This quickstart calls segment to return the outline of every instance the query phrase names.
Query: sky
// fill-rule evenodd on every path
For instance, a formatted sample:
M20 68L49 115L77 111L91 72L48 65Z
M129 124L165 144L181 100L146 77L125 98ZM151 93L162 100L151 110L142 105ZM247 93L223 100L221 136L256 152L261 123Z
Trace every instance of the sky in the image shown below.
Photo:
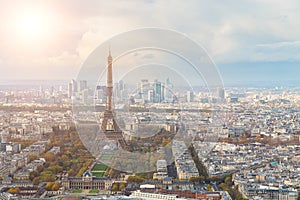
M85 61L94 49L110 38L123 32L144 27L155 27L174 30L184 34L191 38L203 47L216 65L224 82L255 81L298 81L300 69L300 2L296 0L243 0L239 1L233 0L225 0L221 1L191 0L184 1L178 0L113 0L109 1L103 0L70 0L18 1L14 0L8 1L2 0L0 10L0 35L1 39L0 48L0 80L32 79L37 80L68 80L76 77Z

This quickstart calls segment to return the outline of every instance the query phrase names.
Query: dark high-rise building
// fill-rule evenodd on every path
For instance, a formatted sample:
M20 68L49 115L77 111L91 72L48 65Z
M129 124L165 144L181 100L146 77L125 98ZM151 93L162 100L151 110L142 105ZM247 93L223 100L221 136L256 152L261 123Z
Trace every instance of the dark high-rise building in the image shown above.
M225 98L225 92L223 88L218 87L217 90L217 98L221 99L219 100L224 100Z
M164 88L163 90L164 86L163 88L162 83L156 80L155 83L154 87L155 93L155 101L158 102L162 102L164 99Z

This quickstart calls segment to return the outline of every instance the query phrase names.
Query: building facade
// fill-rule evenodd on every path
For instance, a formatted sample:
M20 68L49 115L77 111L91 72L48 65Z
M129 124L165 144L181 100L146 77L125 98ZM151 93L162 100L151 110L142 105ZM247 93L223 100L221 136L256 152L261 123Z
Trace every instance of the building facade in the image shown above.
M82 190L110 190L110 189L112 185L112 180L106 177L98 178L91 175L93 174L89 171L86 171L83 175L82 177L69 177L67 176L63 177L62 182L62 186L67 190L77 189Z

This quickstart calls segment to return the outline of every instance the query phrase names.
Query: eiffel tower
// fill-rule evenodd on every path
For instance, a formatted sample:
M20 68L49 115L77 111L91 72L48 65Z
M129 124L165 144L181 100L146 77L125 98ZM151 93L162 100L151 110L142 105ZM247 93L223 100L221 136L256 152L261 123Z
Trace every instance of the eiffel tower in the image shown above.
M112 103L113 87L112 68L112 61L113 61L110 50L109 49L108 63L107 80L107 84L106 89L107 87L107 93L106 108L104 112L103 121L102 119L101 129L104 133L106 137L110 140L117 142L118 146L125 147L126 143L124 139L122 131L119 127L114 118L114 117L112 109Z

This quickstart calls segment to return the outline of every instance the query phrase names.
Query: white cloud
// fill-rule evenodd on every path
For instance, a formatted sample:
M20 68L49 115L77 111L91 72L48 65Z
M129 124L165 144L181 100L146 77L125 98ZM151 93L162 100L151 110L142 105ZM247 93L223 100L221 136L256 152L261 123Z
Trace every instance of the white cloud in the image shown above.
M102 15L94 15L93 18L88 20L96 30L86 32L79 43L77 50L83 59L99 44L107 38L123 31L145 26L147 27L152 26L173 29L187 34L203 45L216 62L225 63L244 61L254 61L258 44L268 42L272 42L284 40L296 40L300 39L300 27L297 19L300 18L296 8L299 7L299 3L293 0L282 3L282 1L245 1L237 3L236 1L228 0L225 4L212 1L192 1L186 2L176 1L171 3L167 1L138 2L134 1L122 3L122 7L117 5L118 3L105 4L104 9L111 11L108 19ZM266 55L265 60L271 57ZM111 15L114 16L112 21Z
M69 53L71 52L65 51L60 54L60 55L53 57L49 57L48 59L49 63L54 65L57 66L62 66L60 67L67 66L77 66L81 63L80 62L78 55L74 54Z
M281 61L300 61L300 53L299 55L300 49L300 41L291 41L287 42L279 42L275 43L259 44L257 45L253 54L256 60L259 61L270 61L274 62Z
M78 55L65 51L60 54L55 56L40 56L32 58L33 57L20 56L7 59L4 61L0 68L1 70L1 75L5 73L4 79L26 79L28 78L36 80L45 79L67 79L71 77L75 77L78 73L80 68L81 62Z
M9 58L2 61L3 64L15 65L15 69L19 63L26 64L26 70L32 70L31 73L40 73L36 70L42 62L43 66L63 68L62 72L66 72L81 64L96 47L106 40L117 34L130 30L143 27L160 27L174 30L185 33L203 46L217 63L231 63L236 62L300 60L298 56L300 36L300 12L300 2L296 0L283 1L279 0L247 0L238 2L234 0L216 1L195 0L187 1L141 1L137 0L127 1L105 1L93 0L85 2L79 0L50 2L59 12L64 13L61 26L60 35L57 41L58 45L52 51L46 52L42 55L34 55L24 56L24 51L14 52L15 47L9 46L13 38L4 38L4 45L0 49L1 57ZM26 50L30 51L30 45ZM1 19L6 19L4 15Z
M79 71L82 62L81 61L78 55L79 54L74 53L74 54L67 51L63 51L62 53L56 56L46 57L40 57L33 60L33 64L34 66L38 66L39 73L45 75L48 73L54 73L59 77L68 77L69 75L76 76Z
M80 57L82 61L84 61L94 49L100 45L100 44L114 36L114 35L119 34L125 31L127 31L133 27L133 21L125 17L123 18L120 16L108 17L104 17L101 16L97 17L90 17L84 20L83 21L84 26L87 27L87 31L83 33L77 45L76 50Z
M280 48L296 48L294 47L299 48L300 46L300 41L291 41L287 42L282 42L272 43L260 44L256 45L256 47L261 48L277 49Z

